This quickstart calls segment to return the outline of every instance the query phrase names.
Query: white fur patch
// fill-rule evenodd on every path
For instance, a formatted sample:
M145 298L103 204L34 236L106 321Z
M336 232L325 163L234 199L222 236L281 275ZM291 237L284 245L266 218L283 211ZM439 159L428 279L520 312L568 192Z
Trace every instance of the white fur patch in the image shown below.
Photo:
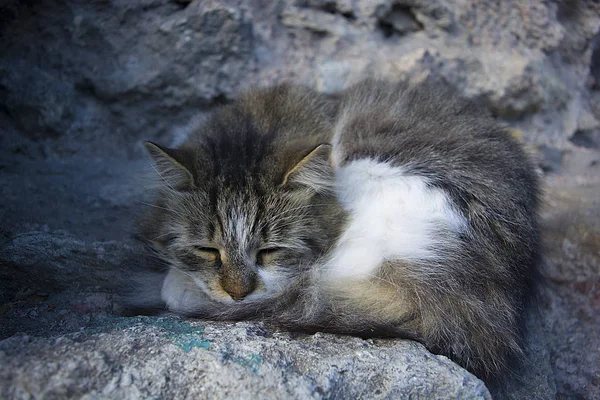
M231 244L236 246L239 252L238 256L246 256L245 252L251 240L250 221L255 217L252 215L248 215L248 211L243 208L240 200L236 200L231 203L224 205L225 207L229 207L229 209L223 210L223 214L229 215L225 219L226 226L225 229L226 230L225 234L230 235L233 240ZM252 262L252 260L244 260L247 262Z
M337 188L340 201L349 214L349 225L339 240L327 262L325 275L330 279L348 278L359 279L374 275L385 260L404 260L410 262L438 259L441 255L438 249L447 249L450 244L447 235L441 235L440 231L460 232L466 228L466 221L453 207L447 195L441 190L427 186L426 178L404 174L402 168L369 159L363 159L348 163L336 171Z
M285 285L288 281L285 274L280 271L268 271L263 269L259 269L258 274L263 284L264 288L264 292L255 292L249 295L249 299L259 299L268 297L274 294L280 293L285 287Z
M241 249L245 249L249 239L248 235L249 233L249 221L247 215L240 209L242 208L238 206L233 208L232 213L232 218L228 221L229 225L228 230L230 232L234 232L237 239L238 244Z
M161 292L161 298L165 303L168 309L173 312L186 313L197 309L203 302L198 288L190 276L175 268L171 268L164 281Z

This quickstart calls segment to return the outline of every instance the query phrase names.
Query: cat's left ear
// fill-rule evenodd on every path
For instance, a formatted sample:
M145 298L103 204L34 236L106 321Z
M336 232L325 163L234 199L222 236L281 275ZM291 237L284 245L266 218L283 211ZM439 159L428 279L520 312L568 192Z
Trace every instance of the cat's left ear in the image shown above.
M156 171L165 182L166 185L177 190L187 190L195 187L193 175L189 168L186 165L186 159L185 155L181 150L164 148L154 143L147 141L144 144L154 163Z
M308 189L313 193L325 193L331 191L334 186L334 171L331 162L331 156L332 146L329 144L320 144L306 155L290 169L284 176L281 186L289 188L301 188Z

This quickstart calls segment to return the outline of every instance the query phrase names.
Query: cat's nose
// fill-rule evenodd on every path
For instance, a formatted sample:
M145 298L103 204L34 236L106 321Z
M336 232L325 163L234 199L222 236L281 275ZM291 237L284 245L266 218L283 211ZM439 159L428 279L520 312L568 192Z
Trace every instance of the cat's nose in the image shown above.
M249 289L242 287L224 287L224 290L230 295L233 300L235 300L239 301L246 297L253 289Z
M222 288L230 295L232 299L239 301L244 299L248 295L254 291L255 287L255 280L253 276L252 278L242 279L222 279L221 284Z
M242 292L238 292L228 291L228 293L231 297L233 299L239 301L246 297L248 293Z

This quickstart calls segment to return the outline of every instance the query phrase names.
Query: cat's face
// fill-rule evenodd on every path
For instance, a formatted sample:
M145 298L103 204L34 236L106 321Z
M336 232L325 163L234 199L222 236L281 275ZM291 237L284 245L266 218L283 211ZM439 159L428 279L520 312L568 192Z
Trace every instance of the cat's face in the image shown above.
M281 182L262 176L255 177L247 176L243 179L226 179L222 176L214 176L210 179L200 179L172 158L173 153L153 145L148 145L159 172L172 183L163 189L159 202L155 204L154 238L148 238L157 244L164 259L191 279L200 291L212 301L225 303L263 301L285 292L329 249L337 238L344 217L332 191L333 175L328 164L329 146L320 146L283 172Z
M252 300L275 295L289 285L297 275L312 265L330 243L325 237L317 238L314 231L319 229L319 215L310 209L310 205L281 193L260 197L250 193L230 193L226 196L221 196L213 205L203 193L188 193L173 201L166 207L178 210L181 215L172 214L166 223L169 227L170 237L163 250L171 264L185 273L208 295L214 300L226 302L245 299Z

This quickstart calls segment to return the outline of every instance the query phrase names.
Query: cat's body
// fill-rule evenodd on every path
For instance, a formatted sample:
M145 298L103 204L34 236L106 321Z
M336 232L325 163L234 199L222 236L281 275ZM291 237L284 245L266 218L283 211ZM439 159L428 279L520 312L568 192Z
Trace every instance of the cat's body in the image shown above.
M285 86L251 92L217 113L176 151L147 145L165 182L153 208L142 222L142 234L171 266L161 294L169 310L181 314L223 319L264 318L292 328L315 329L362 335L392 335L417 339L433 351L445 354L485 379L499 375L520 350L520 321L538 253L537 203L538 189L532 166L516 141L472 105L439 87L425 84L418 87L367 80L343 93L340 104L330 103L309 90Z

